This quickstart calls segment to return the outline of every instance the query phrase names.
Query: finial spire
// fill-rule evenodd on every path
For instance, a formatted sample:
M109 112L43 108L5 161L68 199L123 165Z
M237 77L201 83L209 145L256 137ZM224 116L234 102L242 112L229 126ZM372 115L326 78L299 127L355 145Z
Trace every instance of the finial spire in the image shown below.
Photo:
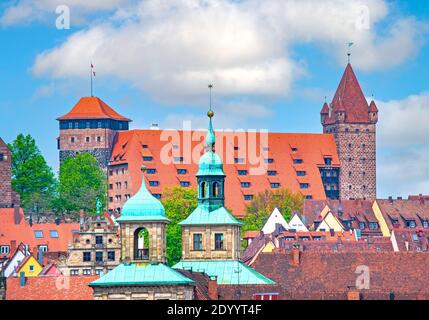
M351 48L354 44L353 42L349 42L348 45L348 54L347 52L348 60L348 64L350 64L351 60Z
M212 92L213 84L209 84L208 89L209 87L210 95L210 101L209 110L207 114L210 120L209 121L209 129L206 138L206 143L207 151L213 151L214 153L215 147L215 134L213 129L212 120L213 116L214 118L214 113L212 109Z

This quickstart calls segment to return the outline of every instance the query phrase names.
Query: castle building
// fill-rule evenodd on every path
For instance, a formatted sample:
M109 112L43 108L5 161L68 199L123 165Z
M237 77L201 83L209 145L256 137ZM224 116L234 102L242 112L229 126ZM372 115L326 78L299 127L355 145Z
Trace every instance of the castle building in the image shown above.
M125 203L121 217L116 220L120 224L121 246L121 264L105 275L90 284L94 291L94 299L99 300L189 300L193 299L195 282L179 272L165 265L166 259L166 235L165 228L169 221L166 217L164 208L160 201L153 197L147 189L144 180L140 189L135 195Z
M15 205L20 206L20 198L18 194L12 190L11 173L12 156L11 152L5 143L0 137L0 208L11 208L15 206Z
M339 183L340 185L339 195L342 200L376 200L376 125L378 121L378 110L374 101L368 104L353 70L351 64L348 64L332 102L330 106L325 102L321 112L321 121L324 133L333 135L336 143L341 166Z
M84 97L65 115L58 118L60 133L58 140L58 148L60 151L60 164L67 158L80 153L90 153L95 157L102 168L106 168L109 162L112 149L118 132L128 130L130 120L119 114L98 98L94 97Z

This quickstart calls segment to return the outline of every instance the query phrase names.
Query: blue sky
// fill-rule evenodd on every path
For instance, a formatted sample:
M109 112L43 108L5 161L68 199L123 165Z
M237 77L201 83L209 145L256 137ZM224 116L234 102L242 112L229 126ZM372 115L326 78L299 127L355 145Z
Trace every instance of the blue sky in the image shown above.
M429 3L418 0L409 1L275 0L259 1L205 0L140 1L128 0L61 1L51 0L2 1L0 5L0 37L2 44L0 55L0 136L9 143L20 133L29 133L34 137L50 165L57 171L58 155L56 148L58 125L55 119L69 110L81 96L89 95L88 62L92 60L96 67L95 93L122 114L133 119L132 128L146 128L155 121L163 128L180 127L182 120L193 120L193 126L198 128L205 124L204 116L207 106L207 83L214 82L214 105L217 110L216 127L266 129L278 132L321 132L319 114L325 96L331 99L343 73L347 59L347 42L353 41L352 62L364 92L369 99L373 94L381 111L378 138L378 184L380 197L397 196L419 193L429 194L429 128L427 121L429 114L428 61ZM71 25L69 30L56 29L56 6L63 3L69 4Z

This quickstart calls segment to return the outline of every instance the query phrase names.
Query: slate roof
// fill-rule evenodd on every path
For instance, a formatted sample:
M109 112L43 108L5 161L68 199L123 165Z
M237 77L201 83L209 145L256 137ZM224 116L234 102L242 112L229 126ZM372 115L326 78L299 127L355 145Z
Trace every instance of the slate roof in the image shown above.
M96 281L90 283L90 286L134 286L139 285L143 286L152 285L194 285L194 282L182 274L171 268L166 265L160 263L156 264L142 263L123 263L118 266Z
M218 285L233 285L240 284L244 285L271 284L275 284L274 282L243 263L242 261L236 260L184 260L173 266L174 269L193 270L193 271L206 273L209 277L216 277Z

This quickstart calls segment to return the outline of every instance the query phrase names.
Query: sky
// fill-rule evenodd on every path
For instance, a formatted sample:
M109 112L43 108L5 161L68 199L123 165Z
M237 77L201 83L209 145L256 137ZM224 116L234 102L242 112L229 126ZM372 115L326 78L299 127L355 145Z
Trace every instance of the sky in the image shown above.
M82 96L90 95L89 65L91 60L95 67L94 93L122 114L132 119L131 128L146 128L157 122L162 129L181 128L183 120L191 120L193 128L205 127L208 104L208 83L214 83L213 105L216 112L215 127L219 129L267 129L272 132L288 132L321 133L320 111L325 99L331 101L347 63L347 44L351 42L351 62L367 99L374 98L380 110L377 141L378 197L405 196L429 192L429 2L420 0L402 1L372 0L101 0L1 0L0 5L0 136L9 143L20 133L32 134L51 167L58 171L58 153L56 139L59 133L56 118L68 112Z

